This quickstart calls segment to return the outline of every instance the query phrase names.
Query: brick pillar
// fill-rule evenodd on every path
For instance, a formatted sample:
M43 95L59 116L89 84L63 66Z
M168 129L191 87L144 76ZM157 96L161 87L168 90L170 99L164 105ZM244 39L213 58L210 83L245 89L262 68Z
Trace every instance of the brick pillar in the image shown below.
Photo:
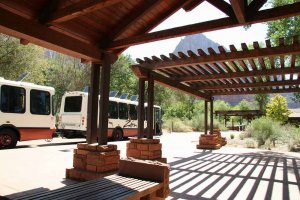
M168 163L167 162L166 158L162 158L162 144L161 144L159 139L151 139L141 138L139 139L135 138L131 138L129 143L127 143L127 157L130 157L143 160L156 160L164 163Z
M213 129L213 132L211 132L208 134L201 134L201 136L199 138L199 144L197 145L197 149L220 149L222 145L223 146L227 144L226 138L222 137L221 138L221 133L219 129Z
M118 171L120 158L120 152L117 148L117 145L101 145L95 144L79 143L77 145L77 149L74 149L74 153L73 166L75 168L66 169L66 178L78 180L83 181L95 179L99 178L116 173Z

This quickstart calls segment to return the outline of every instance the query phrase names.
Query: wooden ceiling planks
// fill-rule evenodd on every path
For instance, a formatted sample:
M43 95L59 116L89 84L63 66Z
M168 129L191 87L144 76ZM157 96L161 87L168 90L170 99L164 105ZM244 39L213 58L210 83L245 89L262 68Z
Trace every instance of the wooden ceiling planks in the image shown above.
M190 51L186 54L179 52L177 57L175 54L169 54L169 57L161 55L161 59L153 59L145 58L144 61L139 60L139 67L149 71L160 70L168 70L172 74L167 79L178 84L185 83L189 83L186 86L198 91L209 94L214 96L219 95L228 95L264 93L270 93L299 91L300 79L293 80L293 74L299 74L300 66L294 66L298 55L300 55L300 47L297 36L291 44L284 43L284 39L280 39L277 46L271 46L269 40L264 41L267 44L260 46L258 42L254 42L251 50L245 43L241 44L242 49L238 51L233 45L230 45L230 51L225 51L224 47L219 47L220 53L215 52L212 48L208 49L208 55L203 49L198 49L197 53ZM280 63L280 67L275 67L274 57L278 57ZM291 57L291 63L287 67L287 62L283 62L285 57ZM270 77L277 77L271 79Z

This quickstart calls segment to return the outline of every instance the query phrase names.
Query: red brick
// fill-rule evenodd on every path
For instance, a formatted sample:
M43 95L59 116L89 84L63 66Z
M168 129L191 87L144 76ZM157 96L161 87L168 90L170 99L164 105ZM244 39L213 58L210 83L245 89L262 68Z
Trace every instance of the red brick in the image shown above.
M142 155L138 158L141 159L148 160L149 158L149 156L147 155Z
M139 139L135 138L130 138L130 143L138 143Z
M74 154L77 154L77 149L75 149L73 150Z
M126 144L127 148L132 148L133 149L137 148L137 144L135 143L128 143Z
M77 146L77 148L82 150L87 149L88 144L86 143L78 143Z
M117 150L117 145L100 145L98 146L97 147L97 151L102 152L113 151Z
M87 150L77 149L77 151L76 151L78 155L87 155L90 151Z
M115 156L109 156L105 158L105 165L110 164L115 164L119 163L120 157L119 155Z
M91 165L87 165L86 168L87 172L88 171L96 172L97 170L97 166Z
M162 148L162 144L149 144L149 150L161 150Z
M97 167L97 172L106 172L111 171L118 170L118 164L108 164L110 165L98 166Z
M149 144L137 144L137 149L140 150L148 150L149 148Z
M88 156L86 163L89 165L97 166L99 162L99 159L97 158L89 158Z
M127 157L132 157L136 158L140 157L141 153L141 151L136 149L127 149Z
M73 167L76 168L81 169L85 169L86 167L86 157L81 155L74 154L73 159Z
M88 150L93 151L97 151L98 144L88 144L86 148Z
M101 152L100 153L101 157L102 155L109 156L120 155L120 150L115 150L115 151Z

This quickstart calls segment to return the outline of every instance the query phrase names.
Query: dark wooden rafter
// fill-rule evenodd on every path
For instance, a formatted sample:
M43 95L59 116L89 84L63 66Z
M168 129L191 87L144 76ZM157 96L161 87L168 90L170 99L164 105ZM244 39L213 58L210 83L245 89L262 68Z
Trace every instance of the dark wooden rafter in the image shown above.
M52 15L58 8L61 2L61 0L50 0L52 1L46 2L46 5L44 5L42 10L41 11L38 17L38 21L42 24L46 23L50 18Z
M246 11L247 11L247 15L251 16L257 13L262 6L268 1L266 0L253 0L249 5Z
M78 3L72 4L64 8L60 9L53 13L49 16L47 21L44 22L51 24L56 23L61 23L86 14L105 7L111 6L115 4L120 2L122 0L86 0Z
M111 50L123 48L134 45L166 39L193 34L206 32L228 28L235 27L243 25L263 22L294 16L300 15L300 2L295 3L279 7L273 8L268 9L260 11L254 16L249 17L246 23L239 23L234 20L230 17L213 20L207 22L203 22L185 26L174 28L138 35L131 37L117 40L108 45L107 49Z
M83 59L96 62L100 62L100 56L102 51L94 46L88 44L68 36L44 26L36 22L31 21L1 8L0 9L0 32L19 38L21 38L30 42L41 46L47 48L63 53L79 58L83 58Z
M203 2L205 1L203 0L189 0L183 7L183 9L187 12L191 11L198 6Z
M230 17L235 17L234 12L230 4L229 4L223 0L205 0L208 2L212 5L216 7L218 9L225 14Z
M246 23L246 11L245 13L246 4L245 0L230 0L232 8L233 8L237 21L242 24Z
M183 82L187 82L204 81L217 80L222 79L241 78L253 77L262 76L268 76L285 74L298 73L300 68L296 68L275 69L263 70L258 70L246 72L243 71L230 73L222 74L205 75L193 76L188 76L176 79L176 81Z
M214 55L204 55L196 57L189 57L185 59L172 59L172 58L168 61L161 62L157 62L152 64L146 62L141 64L142 67L147 68L152 70L161 69L180 66L185 65L191 65L212 63L231 62L238 60L242 60L267 57L271 57L283 55L288 54L299 54L300 50L300 44L296 43L295 44L266 48L260 48L248 50L241 51L227 52ZM202 50L198 50L198 53L205 52ZM239 70L236 67L235 70Z
M230 84L220 85L222 84L217 85L207 86L202 86L194 89L203 90L213 90L228 89L247 88L258 88L262 87L279 86L277 85L284 86L289 86L300 85L300 80L285 80L283 81L276 81L260 82L252 83L234 84Z
M213 96L228 95L237 95L254 94L261 94L278 93L289 93L300 92L300 88L298 87L296 88L291 88L285 89L287 88L277 89L279 88L273 89L260 89L244 91L237 92L233 91L222 92L218 92L212 93Z

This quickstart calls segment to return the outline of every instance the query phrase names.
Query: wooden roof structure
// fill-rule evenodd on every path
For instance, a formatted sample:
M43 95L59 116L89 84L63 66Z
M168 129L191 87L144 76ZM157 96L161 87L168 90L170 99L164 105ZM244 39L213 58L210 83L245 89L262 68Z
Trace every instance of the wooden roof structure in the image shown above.
M199 48L197 52L189 51L185 54L182 52L178 52L178 56L172 53L168 57L162 54L159 58L155 56L151 58L137 59L138 64L131 67L139 77L146 77L149 72L153 75L154 79L158 82L178 89L192 95L208 100L215 96L222 95L236 95L266 93L279 93L300 92L300 66L296 66L296 59L299 59L300 51L300 45L298 36L295 36L291 44L285 43L284 39L279 39L279 46L271 46L270 40L266 40L264 47L260 47L258 42L253 42L253 48L248 47L245 43L241 44L241 50L238 50L234 45L230 45L230 51L219 45L218 52L210 48L208 50L208 54L203 50ZM290 62L285 61L286 57Z
M209 3L224 13L226 17L184 26L149 33L155 27L177 11L183 8L187 13L205 1L203 0L129 0L124 1L120 0L13 0L0 0L0 32L19 38L22 44L33 43L53 50L89 61L102 63L99 55L104 52L110 52L117 55L129 47L133 45L204 32L257 23L298 15L300 14L300 2L286 5L279 7L261 10L261 8L268 0L252 0L249 4L244 0L230 0L229 2L222 0L205 0Z

